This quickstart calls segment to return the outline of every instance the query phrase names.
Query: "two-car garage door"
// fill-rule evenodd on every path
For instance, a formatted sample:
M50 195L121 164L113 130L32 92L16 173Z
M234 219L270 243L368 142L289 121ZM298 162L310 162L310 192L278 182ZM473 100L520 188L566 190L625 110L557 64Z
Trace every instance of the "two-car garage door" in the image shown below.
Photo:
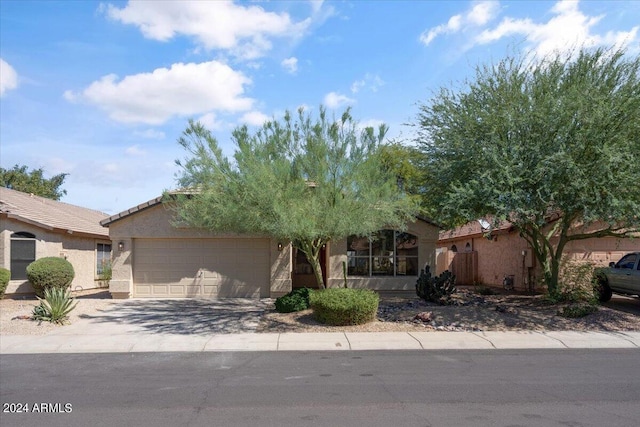
M134 297L202 297L206 298L241 297L267 297L269 293L270 271L269 239L134 239L133 268Z

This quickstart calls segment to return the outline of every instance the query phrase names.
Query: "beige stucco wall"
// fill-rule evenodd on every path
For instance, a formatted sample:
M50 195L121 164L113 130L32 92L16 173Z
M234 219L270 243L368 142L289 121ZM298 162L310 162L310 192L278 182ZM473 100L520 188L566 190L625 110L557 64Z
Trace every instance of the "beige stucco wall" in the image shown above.
M436 263L436 246L439 229L424 221L419 220L410 224L406 231L417 236L419 241L418 252L418 263L420 269L429 264L434 271ZM418 276L374 277L347 277L347 287L352 288L366 288L384 291L414 291ZM347 240L343 239L332 243L329 249L327 287L344 287L343 262L347 262Z
M22 222L11 219L0 218L0 266L9 269L11 264L10 249L10 235L16 232L25 232L32 233L36 238L36 259L47 257L64 257L74 266L75 276L71 286L73 290L93 289L104 285L96 276L96 246L98 242L109 243L109 239L98 239L54 232ZM28 281L12 280L7 287L6 294L15 294L32 293L33 289Z
M164 205L159 204L123 218L114 222L109 225L109 233L113 243L113 277L110 283L109 289L114 298L130 298L133 291L133 258L136 254L132 251L134 239L151 238L234 238L250 239L261 238L260 236L239 235L231 233L221 234L185 227L176 227L172 225L172 213ZM291 270L292 266L290 244L283 244L282 250L278 250L278 241L270 239L270 296L275 297L288 293L291 289ZM121 241L125 249L121 252L118 247ZM247 268L251 268L249 261Z

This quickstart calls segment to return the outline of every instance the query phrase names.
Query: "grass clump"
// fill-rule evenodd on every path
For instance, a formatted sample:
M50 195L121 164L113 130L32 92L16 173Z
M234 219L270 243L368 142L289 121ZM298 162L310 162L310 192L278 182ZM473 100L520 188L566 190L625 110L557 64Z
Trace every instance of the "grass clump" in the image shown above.
M578 303L576 304L571 304L564 307L557 312L558 315L563 317L570 318L581 318L594 313L598 311L598 309L595 305L588 303Z
M312 290L308 288L298 288L300 289L295 289L283 296L276 299L275 304L276 311L283 313L288 313L300 311L308 309L310 306L309 298Z
M362 289L332 288L314 292L310 296L310 303L314 313L315 318L322 323L333 326L359 325L375 320L379 303L379 295L372 290Z

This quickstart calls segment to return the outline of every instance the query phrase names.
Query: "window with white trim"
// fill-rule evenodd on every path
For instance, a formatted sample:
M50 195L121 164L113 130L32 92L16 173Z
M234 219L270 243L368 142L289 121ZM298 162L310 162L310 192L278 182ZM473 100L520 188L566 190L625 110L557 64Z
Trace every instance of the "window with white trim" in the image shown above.
M348 261L347 276L365 276L370 277L377 276L418 276L418 238L413 234L391 230L382 230L368 237L350 236L347 240L347 257Z
M11 280L27 280L26 267L35 260L36 246L35 235L27 232L15 232L10 237L10 264Z

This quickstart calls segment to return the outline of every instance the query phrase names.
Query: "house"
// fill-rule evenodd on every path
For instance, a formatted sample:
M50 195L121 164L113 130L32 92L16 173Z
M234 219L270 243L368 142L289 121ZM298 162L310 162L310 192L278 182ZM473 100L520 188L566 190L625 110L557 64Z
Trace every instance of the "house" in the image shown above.
M148 297L193 297L216 298L232 297L273 298L286 294L294 287L317 285L304 255L294 250L290 244L266 236L219 233L173 225L171 209L159 197L102 220L101 224L109 228L109 235L114 244L113 263L113 276L108 287L113 298ZM371 239L352 237L331 243L323 251L321 260L325 283L330 287L342 287L346 278L349 287L383 290L414 290L417 277L424 264L435 265L435 250L439 228L427 219L418 219L402 233L391 230L383 230Z
M108 266L111 255L111 243L107 230L98 223L108 216L101 212L13 190L0 186L0 266L11 271L11 279L6 290L6 294L21 294L34 292L26 277L26 266L35 260L44 257L64 257L74 266L75 277L71 285L73 290L89 289L107 285L102 280L103 267Z
M474 221L452 230L442 231L439 236L437 252L437 272L439 273L447 269L456 274L456 283L463 285L481 284L495 286L503 286L506 278L508 285L513 285L515 289L531 291L542 275L537 261L529 245L512 224L505 221L494 228L482 221ZM564 254L573 259L591 262L598 266L605 266L612 261L618 261L625 253L638 250L640 243L638 239L603 237L572 241L565 246Z

